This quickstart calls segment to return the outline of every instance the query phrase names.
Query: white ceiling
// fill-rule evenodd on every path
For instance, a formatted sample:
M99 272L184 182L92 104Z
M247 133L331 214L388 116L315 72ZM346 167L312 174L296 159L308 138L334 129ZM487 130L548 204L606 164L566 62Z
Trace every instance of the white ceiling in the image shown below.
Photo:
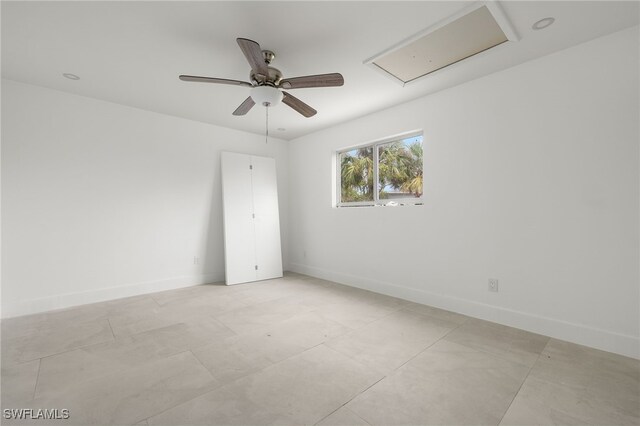
M178 81L179 73L248 80L249 66L236 43L236 36L257 40L263 49L273 50L277 56L272 65L281 70L286 77L335 72L343 73L345 85L339 88L299 89L291 93L318 110L316 117L305 118L282 104L270 110L270 135L290 139L379 110L638 24L638 2L603 2L499 2L521 40L507 43L430 75L405 87L364 65L363 61L459 11L473 2L133 2L12 2L2 1L2 77L158 112L256 133L264 133L265 109L255 107L244 117L232 116L232 112L248 95L248 88ZM531 24L547 16L556 17L556 23L545 30L532 31ZM64 79L61 73L73 73L82 77L78 82Z

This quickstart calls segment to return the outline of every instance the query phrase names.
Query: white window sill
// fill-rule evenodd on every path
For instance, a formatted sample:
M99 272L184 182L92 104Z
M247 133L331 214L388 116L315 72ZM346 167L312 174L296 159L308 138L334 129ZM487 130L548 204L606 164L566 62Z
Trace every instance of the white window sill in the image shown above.
M397 207L416 206L420 206L424 205L424 201L421 198L416 200L398 200L390 201L385 203L377 202L360 202L344 203L340 203L336 205L337 208L341 208L348 207L348 208L355 207Z

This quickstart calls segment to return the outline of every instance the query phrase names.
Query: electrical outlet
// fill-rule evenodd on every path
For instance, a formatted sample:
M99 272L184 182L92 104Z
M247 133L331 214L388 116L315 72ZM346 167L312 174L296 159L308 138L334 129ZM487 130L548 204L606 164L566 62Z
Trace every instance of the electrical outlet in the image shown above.
M193 264L196 265L200 264L199 263L199 258L194 256L193 260Z
M307 257L307 253L305 249L303 252L303 257L306 258Z
M499 284L498 279L491 279L491 277L488 281L488 291L493 292L498 292L499 288L498 285Z

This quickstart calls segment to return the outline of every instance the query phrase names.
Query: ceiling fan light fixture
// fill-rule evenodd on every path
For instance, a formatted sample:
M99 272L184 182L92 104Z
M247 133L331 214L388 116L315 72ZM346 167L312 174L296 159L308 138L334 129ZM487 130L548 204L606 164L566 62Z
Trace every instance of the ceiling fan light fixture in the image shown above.
M256 105L257 104L270 107L278 105L282 101L283 97L283 93L275 87L269 86L258 86L251 89L250 97L255 101Z

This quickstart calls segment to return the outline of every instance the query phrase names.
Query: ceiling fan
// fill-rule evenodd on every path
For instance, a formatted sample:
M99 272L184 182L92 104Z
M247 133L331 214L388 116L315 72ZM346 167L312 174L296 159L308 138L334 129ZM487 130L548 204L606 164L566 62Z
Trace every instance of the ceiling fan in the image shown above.
M281 101L305 117L310 117L318 113L315 109L281 89L292 89L318 87L329 87L342 86L344 82L343 75L336 73L304 76L284 79L281 71L269 65L275 57L274 52L267 50L262 50L259 44L255 41L243 38L237 38L237 43L251 66L250 77L250 82L218 78L184 75L178 76L181 81L212 83L251 87L251 95L234 111L232 115L240 116L244 115L257 103L268 107L276 105Z

